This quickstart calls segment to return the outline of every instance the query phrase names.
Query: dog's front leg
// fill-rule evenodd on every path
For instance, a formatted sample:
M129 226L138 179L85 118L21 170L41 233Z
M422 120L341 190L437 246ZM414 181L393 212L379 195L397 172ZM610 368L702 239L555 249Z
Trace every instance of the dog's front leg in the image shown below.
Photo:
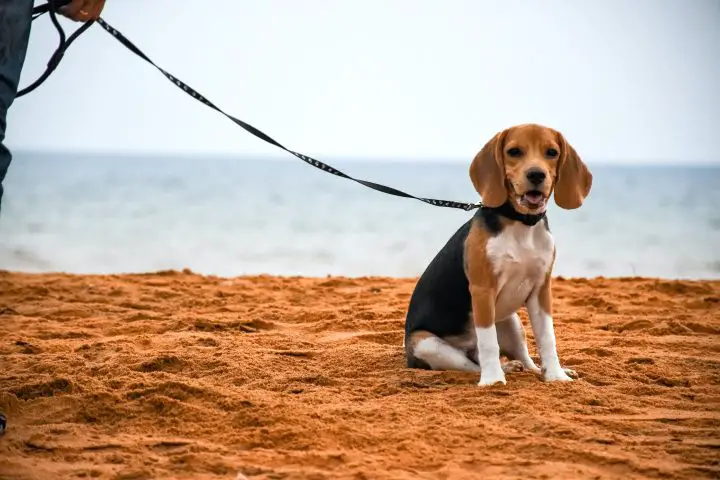
M550 287L551 280L548 274L545 284L536 291L532 293L526 304L540 358L542 375L545 381L572 381L570 375L577 376L572 370L562 368L557 352L552 313L552 307Z
M500 351L495 323L495 293L493 288L473 287L471 291L472 305L472 313L477 342L478 358L481 370L480 380L478 385L483 386L499 383L506 384L505 375L500 362Z

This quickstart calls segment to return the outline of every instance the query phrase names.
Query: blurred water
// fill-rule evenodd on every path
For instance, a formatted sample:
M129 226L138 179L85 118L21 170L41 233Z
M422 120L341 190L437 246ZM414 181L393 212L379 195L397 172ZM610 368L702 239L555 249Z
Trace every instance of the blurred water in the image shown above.
M190 268L194 272L227 276L260 273L315 276L334 275L371 275L418 276L442 245L471 214L388 196L314 169L297 160L96 156L33 154L17 152L6 182L6 194L0 219L0 268L33 272L112 273ZM621 276L634 275L685 278L720 278L720 213L716 206L720 167L592 166L594 177L593 191L581 210L564 211L551 204L548 218L558 246L555 274L567 276ZM323 158L352 175L393 186L421 196L464 201L478 199L468 179L466 163L368 162Z

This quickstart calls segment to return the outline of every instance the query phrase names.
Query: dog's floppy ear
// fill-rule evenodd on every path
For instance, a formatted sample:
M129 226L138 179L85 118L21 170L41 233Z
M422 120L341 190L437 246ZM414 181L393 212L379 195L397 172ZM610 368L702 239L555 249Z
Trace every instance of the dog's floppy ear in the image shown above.
M554 194L554 198L557 205L564 209L575 209L580 207L590 191L592 184L592 174L573 148L566 140L562 134L556 131L560 145L561 153L557 169L557 177Z
M507 191L505 187L505 170L502 151L506 130L495 135L481 150L475 157L470 167L470 177L476 191L480 194L483 204L489 207L497 207L503 204L507 201Z

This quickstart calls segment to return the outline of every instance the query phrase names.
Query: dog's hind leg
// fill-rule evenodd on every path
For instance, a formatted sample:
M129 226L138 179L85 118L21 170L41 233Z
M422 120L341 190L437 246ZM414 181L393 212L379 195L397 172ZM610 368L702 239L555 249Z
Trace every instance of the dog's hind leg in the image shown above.
M417 331L411 334L409 343L411 348L410 354L416 359L425 364L432 370L452 370L480 373L480 365L469 359L465 352L453 346L444 340L426 331Z
M516 313L496 323L497 335L501 353L507 356L508 359L517 361L521 363L523 368L539 374L541 371L529 355L524 328L518 315Z

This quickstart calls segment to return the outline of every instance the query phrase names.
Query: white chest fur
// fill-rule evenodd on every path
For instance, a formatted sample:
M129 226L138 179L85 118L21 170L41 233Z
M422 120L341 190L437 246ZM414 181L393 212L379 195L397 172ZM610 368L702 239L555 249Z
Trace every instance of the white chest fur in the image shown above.
M489 239L485 249L497 279L498 291L495 312L496 321L503 319L515 312L523 306L532 292L542 286L553 259L554 249L554 238L541 222L531 227L526 226L518 222L514 222L497 235Z

